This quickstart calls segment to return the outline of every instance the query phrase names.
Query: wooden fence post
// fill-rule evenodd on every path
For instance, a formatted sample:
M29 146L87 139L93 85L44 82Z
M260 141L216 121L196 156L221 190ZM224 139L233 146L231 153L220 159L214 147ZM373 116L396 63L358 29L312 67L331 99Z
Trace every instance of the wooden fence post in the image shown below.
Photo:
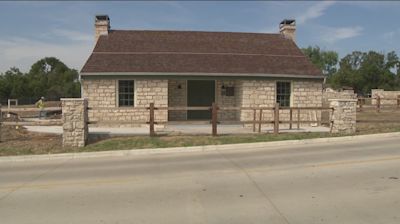
M150 112L149 120L150 132L150 136L153 137L155 136L154 123L154 103L150 103L150 108L149 106Z
M274 108L274 134L279 134L279 103L276 103L276 104Z
M213 102L212 105L212 136L217 136L217 106L215 102Z
M358 100L360 111L359 109L360 113L362 111L363 103L363 99L362 98L358 98Z
M300 108L298 108L297 111L297 128L299 131L300 127Z
M291 131L292 127L293 115L293 111L291 107L290 109L290 119L289 128Z
M400 108L400 95L398 95L397 100L397 107Z
M259 119L259 123L258 132L261 133L262 121L262 114L263 110L261 108L260 110Z
M380 96L377 96L376 101L377 104L376 107L377 112L379 113L381 108L381 100Z
M257 131L256 130L256 109L253 109L253 132Z

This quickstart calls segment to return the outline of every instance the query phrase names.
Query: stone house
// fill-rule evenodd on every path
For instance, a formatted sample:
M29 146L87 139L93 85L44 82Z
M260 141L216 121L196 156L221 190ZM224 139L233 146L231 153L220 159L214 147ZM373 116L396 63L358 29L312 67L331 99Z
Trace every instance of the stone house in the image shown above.
M296 25L294 20L283 20L279 25L279 33L202 32L198 31L156 31L134 30L110 30L110 20L107 15L95 16L95 48L79 73L82 86L82 96L88 99L90 110L89 119L95 121L125 121L128 126L135 121L148 119L148 112L134 108L148 107L151 102L160 107L189 106L209 106L215 101L219 106L240 107L273 107L277 102L282 107L294 106L309 107L320 107L322 103L322 92L323 74L300 50L295 42ZM160 111L155 116L157 121L186 121L209 120L211 115L209 111ZM221 122L252 120L253 111L219 111L218 118ZM272 116L270 111L265 111L264 117Z

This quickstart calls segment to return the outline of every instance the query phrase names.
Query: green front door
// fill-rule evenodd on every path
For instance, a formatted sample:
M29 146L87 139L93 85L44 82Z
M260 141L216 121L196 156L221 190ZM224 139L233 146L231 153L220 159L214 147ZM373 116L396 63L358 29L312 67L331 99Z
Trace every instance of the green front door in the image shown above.
M187 99L187 104L189 107L194 106L211 106L215 99L215 80L187 80L187 92L188 90ZM187 116L188 120L211 120L211 111L194 111L189 110Z

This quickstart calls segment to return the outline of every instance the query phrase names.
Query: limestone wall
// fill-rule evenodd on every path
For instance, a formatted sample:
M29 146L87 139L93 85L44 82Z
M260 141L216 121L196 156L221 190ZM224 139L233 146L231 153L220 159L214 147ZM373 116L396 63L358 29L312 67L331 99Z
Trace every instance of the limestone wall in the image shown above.
M170 106L187 106L187 84L186 80L135 80L135 107L118 107L117 98L117 80L110 79L96 80L89 79L87 80L82 80L83 93L83 97L88 98L90 108L95 108L89 111L89 117L90 121L104 121L108 122L108 126L138 126L133 124L135 121L144 120L148 120L149 114L147 110L141 109L137 109L137 107L148 107L151 102L154 102L156 107L159 106L165 107ZM276 80L216 80L216 103L221 107L274 107L276 100ZM291 81L292 90L291 103L293 107L318 107L322 106L322 81ZM220 111L218 115L220 121L235 120L253 120L253 111L249 110L237 111ZM187 116L186 111L172 111L168 112L159 110L155 114L156 121L179 120L186 120ZM312 113L308 111L301 111L301 120L319 119L320 113ZM229 87L234 87L234 96L223 95L222 86ZM263 113L263 120L273 120L273 110L265 110ZM289 110L282 110L280 114L281 120L289 120ZM109 125L110 121L116 121L126 121L126 124L113 125ZM293 118L297 118L296 110L293 114ZM259 118L258 110L255 117ZM100 107L103 109L95 109Z
M333 116L332 117L333 122L331 127L332 133L341 133L350 134L355 133L356 129L356 113L357 99L331 99L330 102L330 106L334 108Z
M217 80L216 83L216 102L219 107L235 107L236 105L237 92L236 87L236 81L232 80ZM225 110L221 111L218 111L218 120L223 121L233 121L237 119L237 112L234 110ZM222 89L223 85L226 89L226 87L234 87L234 95L232 96L228 96L225 94L221 94L225 91Z
M371 92L371 97L373 98L371 102L372 102L372 105L376 105L376 99L374 99L375 97L379 96L381 101L381 105L397 105L397 97L400 96L400 91L386 91L382 89L372 89Z
M241 91L240 107L273 107L275 103L275 82L267 80L242 80L241 83L241 87L242 93ZM254 112L251 110L242 110L240 113L240 121L253 121ZM264 110L262 115L264 120L273 120L273 112ZM256 116L258 120L259 115L259 111L256 111Z
M87 98L88 100L89 107L94 109L89 110L89 121L100 122L98 126L110 126L123 127L142 126L135 123L135 121L149 121L149 114L148 110L142 109L138 109L138 107L148 107L150 103L154 103L156 107L168 107L168 80L135 80L135 107L118 107L117 98L117 80L110 79L96 80L89 79L87 80L82 80L83 93L83 97ZM167 121L167 116L168 112L165 110L157 110L155 113L155 121ZM126 121L126 123L113 124L109 121ZM105 125L100 124L104 121L108 123Z
M187 81L185 80L169 80L168 83L168 105L171 107L186 107L187 105ZM183 110L181 111L169 111L168 118L168 120L173 121L183 121L187 119L187 111Z
M329 106L330 104L329 100L332 99L357 99L357 94L354 93L354 90L349 90L337 91L330 88L328 88L324 90L322 96L322 105L325 106Z
M322 107L322 81L309 81L293 81L292 84L293 85L292 92L292 107ZM315 120L321 120L321 111L311 110L301 110L300 115L300 119L305 121L308 120L314 121ZM286 111L286 115L284 115L282 120L289 120L287 115L288 111ZM297 112L294 112L293 116L297 118ZM299 126L305 125L309 126L311 124L302 124Z
M276 102L276 80L243 80L241 83L241 99L238 105L242 107L274 107ZM322 81L292 81L291 84L292 89L291 93L291 106L296 107L322 107ZM302 110L300 113L300 119L304 121L307 120L319 120L321 116L320 112ZM240 121L246 121L253 120L254 112L250 110L243 110L240 114ZM263 120L274 120L273 110L264 110L262 116ZM289 121L289 110L280 110L280 121ZM293 120L297 120L297 111L293 111ZM256 114L256 119L259 119L259 112L257 109ZM280 126L284 128L289 126L286 124ZM262 125L265 126L270 127L273 125Z
M87 126L88 118L87 108L88 104L86 99L76 98L76 99L73 98L69 99L61 99L62 105L63 134L63 140L62 145L65 147L82 147L86 145L88 138L88 124Z
M333 99L357 99L357 94L353 92L355 91L353 90L347 90L337 91L330 88L327 88L323 90L322 95L322 106L325 107L330 107L330 100ZM332 111L323 111L321 114L322 120L328 122L330 121L332 113L330 112Z

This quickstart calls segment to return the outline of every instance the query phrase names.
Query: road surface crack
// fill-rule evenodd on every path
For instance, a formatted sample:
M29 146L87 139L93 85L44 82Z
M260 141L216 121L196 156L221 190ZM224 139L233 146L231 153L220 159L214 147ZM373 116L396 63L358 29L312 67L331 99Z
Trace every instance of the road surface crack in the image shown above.
M216 150L217 153L223 158L229 162L238 169L242 172L243 172L250 182L256 189L268 202L274 209L285 222L285 223L290 224L290 223L288 220L275 204L273 202L269 197L262 189L258 184L251 176L247 171L246 169L245 169L233 160L228 157L223 153L219 150Z

